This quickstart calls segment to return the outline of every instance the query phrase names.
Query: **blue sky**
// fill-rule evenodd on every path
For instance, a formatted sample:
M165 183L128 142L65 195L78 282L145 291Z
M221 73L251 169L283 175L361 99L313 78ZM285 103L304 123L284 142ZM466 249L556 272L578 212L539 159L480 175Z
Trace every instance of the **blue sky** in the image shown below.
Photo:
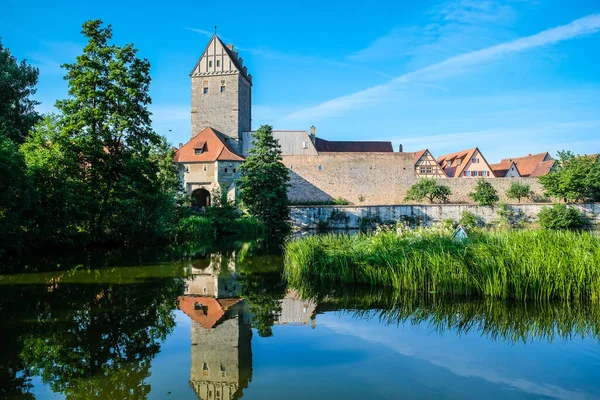
M215 24L221 37L235 45L253 77L253 126L269 123L276 129L306 129L315 124L318 136L333 140L389 140L404 145L405 152L428 148L437 156L477 145L489 161L536 152L569 149L579 153L600 152L600 1L516 0L401 1L376 4L330 1L279 2L133 1L28 1L3 0L0 28L3 43L20 59L24 58L41 69L37 97L41 102L40 111L52 111L55 100L66 96L66 86L60 64L73 61L85 44L79 29L84 20L98 18L113 25L115 44L133 43L151 63L154 124L157 131L167 136L172 143L186 142L190 136L190 72L204 48Z

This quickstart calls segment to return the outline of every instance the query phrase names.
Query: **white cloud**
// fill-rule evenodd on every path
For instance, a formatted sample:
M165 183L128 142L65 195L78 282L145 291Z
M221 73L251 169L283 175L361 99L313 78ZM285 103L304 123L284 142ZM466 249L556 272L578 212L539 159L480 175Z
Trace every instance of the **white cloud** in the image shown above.
M283 118L282 121L297 120L311 120L321 117L326 117L342 113L346 111L358 108L367 103L377 101L380 96L408 83L414 82L427 83L451 76L463 73L474 66L495 60L507 55L524 51L595 33L600 30L600 14L593 14L573 21L568 24L549 29L533 35L506 42L479 50L465 53L452 57L440 62L397 77L386 83L333 99L311 107L297 111Z

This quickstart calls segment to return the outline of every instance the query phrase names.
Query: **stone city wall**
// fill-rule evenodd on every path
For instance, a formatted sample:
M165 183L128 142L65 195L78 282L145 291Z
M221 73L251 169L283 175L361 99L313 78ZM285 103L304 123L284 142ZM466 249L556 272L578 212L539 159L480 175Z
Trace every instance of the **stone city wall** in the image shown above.
M426 226L448 219L458 221L465 210L477 215L484 223L490 223L498 219L497 207L482 206L461 204L444 204L442 205L399 205L377 206L295 206L291 208L291 217L293 226L297 229L359 229L377 223L394 223L403 217L408 219L422 221ZM517 212L521 212L528 221L535 221L540 210L549 204L512 204L511 208ZM595 223L600 223L600 203L589 203L576 206L594 219Z
M322 153L317 156L283 156L283 162L290 170L290 184L289 196L292 203L328 201L340 197L356 205L379 205L403 203L407 192L411 186L419 180L414 171L414 153ZM445 185L449 186L452 192L450 203L471 203L469 195L474 189L478 178L460 177L462 178L439 178ZM542 200L542 188L537 178L493 178L488 180L496 189L502 201L507 201L505 194L511 183L516 181L528 184L534 193L534 199Z

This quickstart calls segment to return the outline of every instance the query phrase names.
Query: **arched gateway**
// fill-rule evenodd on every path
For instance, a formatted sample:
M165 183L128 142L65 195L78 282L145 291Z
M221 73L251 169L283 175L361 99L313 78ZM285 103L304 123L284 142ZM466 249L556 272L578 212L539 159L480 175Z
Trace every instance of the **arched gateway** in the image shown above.
M203 207L210 206L211 204L211 196L209 191L203 188L201 188L193 191L191 195L192 205L194 207Z

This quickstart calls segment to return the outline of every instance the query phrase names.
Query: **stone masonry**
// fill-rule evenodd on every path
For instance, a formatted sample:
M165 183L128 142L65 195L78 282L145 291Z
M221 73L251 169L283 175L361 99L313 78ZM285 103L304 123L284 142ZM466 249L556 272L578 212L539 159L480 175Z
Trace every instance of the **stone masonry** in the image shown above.
M409 188L420 179L414 172L413 153L322 153L317 156L284 156L283 161L290 171L290 184L289 195L291 203L327 201L341 197L353 204L360 205L402 204ZM458 179L439 178L443 184L449 186L452 192L449 200L453 203L471 203L469 195L474 189L478 178L462 177ZM512 182L520 182L528 184L534 193L534 199L543 200L543 190L537 178L496 178L487 180L497 189L501 201L508 201L505 194Z

